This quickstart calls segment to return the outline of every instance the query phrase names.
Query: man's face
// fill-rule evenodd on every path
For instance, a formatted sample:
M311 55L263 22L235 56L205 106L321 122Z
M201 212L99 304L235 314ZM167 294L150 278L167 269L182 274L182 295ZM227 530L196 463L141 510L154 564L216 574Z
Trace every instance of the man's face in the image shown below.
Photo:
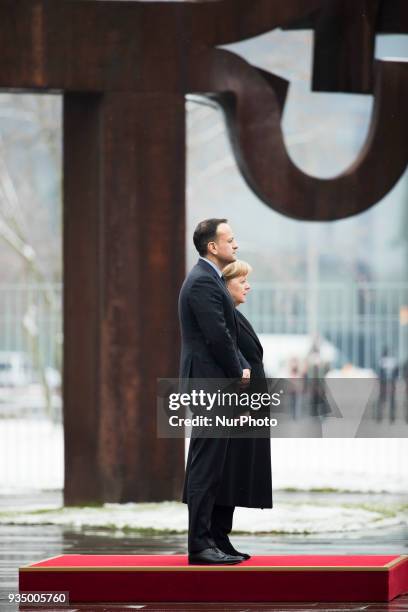
M217 228L216 241L209 243L208 248L209 253L216 257L219 262L223 267L228 264L236 260L236 253L238 246L236 242L230 226L226 223L221 223Z

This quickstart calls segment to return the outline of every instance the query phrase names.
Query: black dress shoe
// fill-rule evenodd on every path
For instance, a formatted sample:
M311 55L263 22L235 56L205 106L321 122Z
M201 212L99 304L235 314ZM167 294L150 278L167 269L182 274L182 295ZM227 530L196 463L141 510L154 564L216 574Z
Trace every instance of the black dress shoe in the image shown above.
M233 554L236 555L241 556L245 559L243 560L247 560L251 558L251 555L247 554L248 553L243 553L239 552L234 549L232 550L234 551Z
M217 544L217 545L220 550L226 554L234 556L239 556L243 558L243 560L247 560L251 558L251 555L237 551L232 545L231 542L223 542L225 543Z
M231 549L224 549L223 547L222 551L227 554L235 556L239 556L242 557L243 560L247 560L251 558L251 555L237 551L236 549L232 547Z
M192 564L206 565L209 564L235 564L239 563L243 561L243 557L235 555L230 555L223 552L217 547L213 547L202 550L198 552L189 553L188 558L189 563Z

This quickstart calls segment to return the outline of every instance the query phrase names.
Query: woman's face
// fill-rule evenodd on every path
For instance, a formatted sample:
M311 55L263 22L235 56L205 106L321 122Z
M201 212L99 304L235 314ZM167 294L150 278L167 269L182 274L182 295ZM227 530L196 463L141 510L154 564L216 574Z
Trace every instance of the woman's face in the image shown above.
M247 279L247 275L246 275L233 278L227 281L227 287L236 306L246 301L246 295L250 289L250 285Z

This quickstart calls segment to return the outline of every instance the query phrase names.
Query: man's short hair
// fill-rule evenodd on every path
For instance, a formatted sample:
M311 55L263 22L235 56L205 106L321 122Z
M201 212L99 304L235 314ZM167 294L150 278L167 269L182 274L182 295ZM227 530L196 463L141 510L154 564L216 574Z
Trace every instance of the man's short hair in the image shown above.
M208 244L210 242L215 241L218 226L223 223L228 223L227 219L212 218L201 221L197 226L194 232L193 239L194 244L200 256L207 256Z

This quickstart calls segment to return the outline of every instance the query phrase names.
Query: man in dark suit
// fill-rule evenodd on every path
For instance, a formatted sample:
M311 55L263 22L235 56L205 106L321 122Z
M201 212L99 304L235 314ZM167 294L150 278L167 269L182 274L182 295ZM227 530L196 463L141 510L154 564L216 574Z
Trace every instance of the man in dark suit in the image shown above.
M249 381L250 373L249 365L238 349L237 340L238 327L235 307L222 276L222 269L229 263L235 261L238 246L226 219L208 219L198 224L193 239L200 258L183 283L179 298L179 314L182 342L180 369L180 379L222 379L236 379L244 385ZM221 506L218 513L214 502L220 484L229 442L229 438L209 438L191 436L183 492L183 502L188 504L189 520L188 550L190 563L207 564L232 564L241 562L246 556L225 553L217 547L213 534L222 532L225 523Z

